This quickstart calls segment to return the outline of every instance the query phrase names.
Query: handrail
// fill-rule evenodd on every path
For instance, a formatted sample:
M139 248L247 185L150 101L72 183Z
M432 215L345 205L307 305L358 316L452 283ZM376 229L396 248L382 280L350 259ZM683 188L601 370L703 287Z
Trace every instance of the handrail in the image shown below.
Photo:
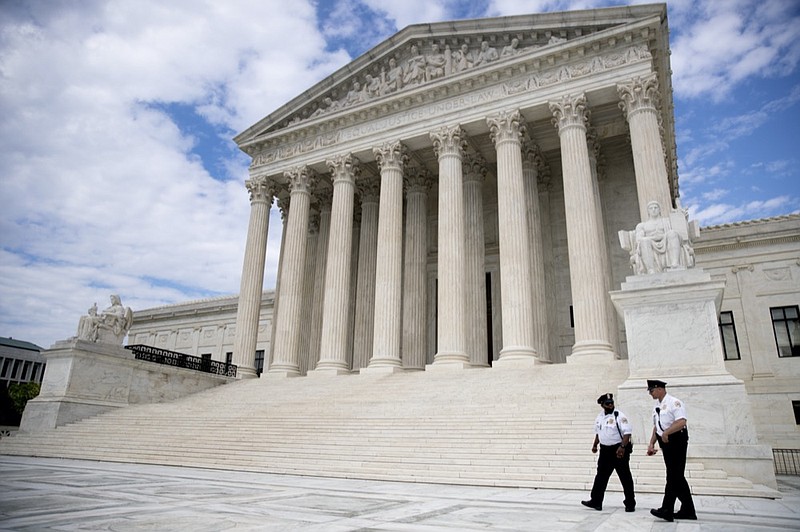
M209 373L231 377L235 377L238 369L235 365L194 356L146 345L137 344L125 346L125 348L133 351L136 359L151 362Z

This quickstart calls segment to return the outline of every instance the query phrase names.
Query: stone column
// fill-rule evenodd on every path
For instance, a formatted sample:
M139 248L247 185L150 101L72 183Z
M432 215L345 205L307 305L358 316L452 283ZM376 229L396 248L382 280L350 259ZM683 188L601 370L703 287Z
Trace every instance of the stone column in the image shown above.
M307 167L300 167L287 172L286 177L290 180L291 198L286 233L285 255L282 262L281 275L282 282L280 296L279 313L277 317L274 358L273 362L267 375L284 376L299 376L299 357L298 348L300 328L299 324L302 314L303 279L306 239L308 227L310 200L310 190L315 184L317 179L313 170Z
M609 248L605 230L605 225L601 200L600 185L601 178L604 174L599 142L594 128L590 128L587 133L587 144L597 213L596 217L598 221L598 239L602 252L600 256L601 260L601 268L604 273L603 277L605 298L604 299L607 308L608 318L607 325L609 342L615 352L619 354L619 340L618 327L615 308L609 294L612 288L612 278L610 266L611 261Z
M349 322L349 304L352 237L355 181L359 173L359 160L350 153L327 161L333 181L333 199L327 260L325 275L325 294L323 312L320 358L315 371L336 374L349 373L349 365L347 361L347 326Z
M552 361L548 343L548 319L542 229L542 219L539 201L538 178L538 166L542 158L539 147L529 141L524 144L524 155L522 165L522 170L525 192L531 271L530 270L533 332L532 340L540 361Z
M361 205L357 201L359 196L356 196L354 206L354 212L352 234L351 238L353 243L351 251L350 264L351 279L350 280L350 293L348 299L347 348L346 346L347 358L347 367L352 369L354 348L354 339L355 317L358 271L359 244L360 236L361 212Z
M288 217L289 203L289 197L283 198L277 198L276 202L280 212L281 220L281 238L280 249L277 268L278 274L276 279L276 283L273 300L273 309L270 340L270 347L268 357L265 357L264 366L263 370L266 371L270 368L274 359L274 352L276 333L278 309L279 309L279 298L281 282L281 275L286 239L286 230Z
M316 270L317 244L319 231L320 217L320 212L311 210L309 220L309 229L307 240L303 284L303 300L302 307L306 309L313 308L314 289ZM299 324L300 328L299 345L298 349L299 355L299 370L301 375L305 375L309 368L311 357L310 349L311 341L311 319L302 319Z
M274 194L274 184L266 177L258 177L246 181L246 186L250 194L251 207L236 321L236 335L234 341L234 350L233 363L238 366L237 378L257 378L255 367L255 350L257 342L260 309L262 296L270 209Z
M381 177L375 288L375 299L381 303L375 305L373 348L369 368L402 368L402 362L400 353L402 321L402 263L403 227L402 223L403 207L403 170L408 158L405 146L397 141L384 144L381 148L375 148L373 152L380 167Z
M537 168L538 177L537 184L539 195L539 205L541 209L541 225L546 301L546 308L548 335L548 341L544 347L548 352L547 360L554 363L561 363L565 361L559 349L558 322L557 323L558 309L556 291L556 279L552 232L550 198L551 180L551 172L549 166L540 158Z
M431 178L426 170L413 168L406 177L406 187L407 191L403 294L403 311L402 352L403 368L421 370L426 366L427 315L427 284L427 196L431 183Z
M316 195L319 202L320 215L319 230L316 253L312 306L308 309L311 322L308 358L308 370L314 370L320 355L324 298L325 290L325 276L330 230L332 202L332 189L317 189Z
M466 300L466 331L467 337L466 350L472 366L488 366L488 348L485 267L485 256L483 202L483 186L487 170L485 159L471 150L466 155L464 182L465 230L465 244L466 266L465 280Z
M503 348L500 352L500 357L495 366L502 366L504 361L517 360L536 361L537 353L533 345L533 320L531 299L532 293L530 276L531 272L528 227L522 170L521 137L525 128L518 111L500 113L486 119L497 153L497 174L500 272L502 311Z
M613 360L614 356L608 336L607 324L609 317L605 300L608 296L604 289L601 253L605 253L597 239L599 223L595 201L586 135L589 112L583 95L574 96L568 95L555 102L550 102L550 108L560 137L570 273L574 322L575 343L568 362L603 362Z
M438 309L437 338L438 348L434 358L433 366L445 364L461 367L468 367L469 358L466 352L465 287L465 251L463 177L462 162L466 139L466 134L459 125L442 127L430 135L439 164L438 233L438 258L437 262L438 276L437 301Z
M672 207L672 203L658 112L659 96L657 73L652 73L644 77L636 77L627 83L617 85L617 90L621 101L620 105L629 123L631 142L636 177L637 191L641 220L648 220L647 203L653 200L659 201L663 212L668 212Z
M374 309L375 303L375 280L378 226L378 205L380 182L377 178L359 179L358 186L362 207L361 231L359 238L359 250L355 321L354 326L354 348L352 369L356 370L367 367L371 353L373 341Z

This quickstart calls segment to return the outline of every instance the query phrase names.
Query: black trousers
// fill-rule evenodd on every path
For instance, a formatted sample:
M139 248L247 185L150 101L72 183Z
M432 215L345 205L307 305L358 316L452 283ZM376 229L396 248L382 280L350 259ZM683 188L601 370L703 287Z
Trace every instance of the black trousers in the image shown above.
M594 481L591 493L591 499L594 503L599 504L603 503L606 488L612 472L616 471L622 485L625 497L624 504L627 507L635 506L634 486L629 464L630 460L630 454L626 450L624 458L617 458L616 452L620 445L614 445L608 446L600 445L600 452L597 465L597 472Z
M684 429L669 436L669 440L666 444L659 435L657 438L662 451L666 469L666 482L665 491L661 508L669 513L673 512L676 499L681 501L681 512L695 514L695 509L688 483L685 477L685 471L688 441L688 431Z

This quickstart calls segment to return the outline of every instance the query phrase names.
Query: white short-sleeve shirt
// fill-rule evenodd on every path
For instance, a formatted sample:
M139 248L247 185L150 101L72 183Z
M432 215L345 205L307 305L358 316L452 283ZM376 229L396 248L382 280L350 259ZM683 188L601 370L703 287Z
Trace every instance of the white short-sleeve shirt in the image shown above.
M609 414L602 413L598 415L595 421L595 432L599 439L600 445L613 445L621 443L622 439L620 432L624 435L633 433L628 419L626 415L618 410L613 413ZM617 422L619 425L619 431L617 427ZM614 415L616 412L617 416Z
M653 412L653 420L656 431L660 437L677 419L687 419L684 402L666 393L662 401L656 403Z

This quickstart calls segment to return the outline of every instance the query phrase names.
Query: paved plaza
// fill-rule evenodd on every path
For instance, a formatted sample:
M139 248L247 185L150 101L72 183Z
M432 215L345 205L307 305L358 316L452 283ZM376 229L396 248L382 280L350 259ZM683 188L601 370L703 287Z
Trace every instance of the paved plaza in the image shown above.
M650 517L649 508L658 506L660 495L640 494L636 513L625 513L620 492L609 492L602 513L580 506L580 500L589 494L575 491L458 486L336 479L101 462L0 456L0 531L79 530L135 531L140 530L199 531L245 530L250 531L429 531L500 530L511 531L694 530L759 531L800 529L800 478L780 477L782 500L708 496L695 496L699 521L667 523Z

